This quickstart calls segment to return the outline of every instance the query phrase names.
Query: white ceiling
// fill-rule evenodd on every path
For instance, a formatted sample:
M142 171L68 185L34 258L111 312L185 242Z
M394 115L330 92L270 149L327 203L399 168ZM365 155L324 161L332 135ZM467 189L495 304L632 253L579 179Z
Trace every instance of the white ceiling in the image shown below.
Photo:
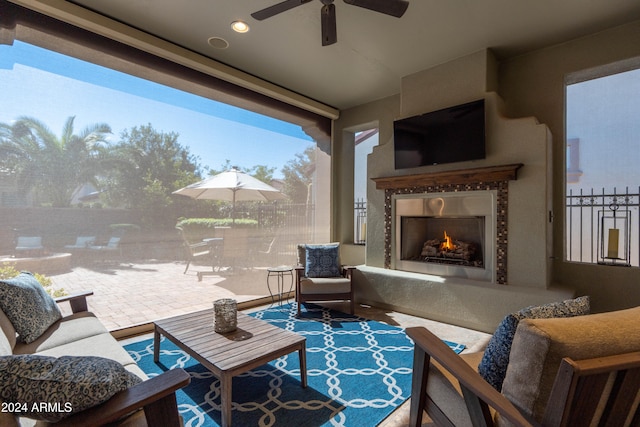
M254 20L249 14L282 0L74 0L75 3L233 67L336 108L343 109L399 93L401 77L490 47L502 59L640 19L640 0L410 0L409 8L402 18L391 17L336 0L338 43L323 48L320 33L320 0L308 3L263 21ZM234 34L229 24L238 18L247 22L251 29L247 34ZM215 49L206 42L211 37L221 37L229 42L228 49Z

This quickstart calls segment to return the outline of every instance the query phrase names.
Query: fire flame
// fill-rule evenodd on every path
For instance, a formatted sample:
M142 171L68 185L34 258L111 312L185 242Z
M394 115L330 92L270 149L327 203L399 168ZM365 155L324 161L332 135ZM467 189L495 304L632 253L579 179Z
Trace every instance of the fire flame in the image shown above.
M450 251L455 249L456 247L452 242L451 238L444 230L444 241L441 245L440 248L444 250L448 250Z

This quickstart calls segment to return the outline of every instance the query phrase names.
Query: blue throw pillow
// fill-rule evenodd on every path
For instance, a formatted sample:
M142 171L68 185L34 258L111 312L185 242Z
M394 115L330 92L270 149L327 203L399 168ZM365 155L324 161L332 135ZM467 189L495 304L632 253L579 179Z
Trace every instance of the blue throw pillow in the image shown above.
M534 319L543 318L568 317L589 314L590 310L590 301L588 295L574 299L538 306L532 306L506 316L497 328L488 344L478 368L479 374L490 384L499 391L501 390L509 361L509 357L512 343L519 321L526 318Z
M25 343L31 343L39 337L54 323L62 317L61 313L56 303L34 276L28 272L22 272L15 278L0 280L0 307L11 322L18 335L18 340Z
M339 244L332 244L330 245L306 245L306 252L305 275L310 278L333 277L340 277Z

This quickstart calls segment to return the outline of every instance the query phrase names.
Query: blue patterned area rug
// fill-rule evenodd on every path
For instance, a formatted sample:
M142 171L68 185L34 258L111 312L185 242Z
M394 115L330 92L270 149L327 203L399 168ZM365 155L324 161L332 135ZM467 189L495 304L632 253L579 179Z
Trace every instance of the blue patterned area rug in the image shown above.
M295 352L233 378L233 424L237 426L347 426L362 427L375 426L406 400L410 395L413 354L413 343L401 328L331 310L307 303L302 316L296 319L295 303L251 313L251 315L306 337L308 388L301 388L298 353ZM124 347L150 377L170 368L181 367L188 371L192 377L191 384L177 393L179 409L187 427L219 426L221 422L220 411L219 381L205 368L163 337L159 364L153 363L153 343L151 339L128 345ZM458 353L464 349L463 345L448 343Z

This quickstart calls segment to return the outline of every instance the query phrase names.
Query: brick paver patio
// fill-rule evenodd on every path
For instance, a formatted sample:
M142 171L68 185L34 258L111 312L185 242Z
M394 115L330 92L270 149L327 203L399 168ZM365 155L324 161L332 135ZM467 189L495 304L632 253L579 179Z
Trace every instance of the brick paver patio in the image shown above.
M88 297L89 309L97 315L109 330L113 330L149 322L157 319L211 307L214 300L222 298L234 298L240 303L269 296L266 280L266 269L243 270L232 274L227 274L204 276L200 283L197 278L197 271L206 271L206 267L196 266L183 275L185 266L184 262L146 262L144 263L109 263L78 267L74 267L69 272L50 276L54 288L62 288L69 293L87 290L93 291L95 295ZM68 312L67 307L63 307L63 312Z

